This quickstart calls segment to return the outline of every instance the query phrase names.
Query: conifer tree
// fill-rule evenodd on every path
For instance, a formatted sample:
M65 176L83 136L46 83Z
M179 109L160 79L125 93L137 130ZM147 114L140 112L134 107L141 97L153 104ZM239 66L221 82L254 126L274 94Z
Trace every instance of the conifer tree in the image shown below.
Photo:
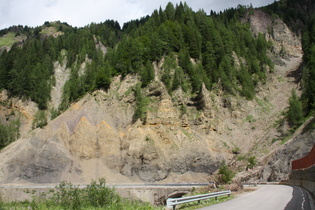
M190 73L192 69L192 65L190 59L189 50L188 52L187 48L182 48L179 53L179 66L181 66L185 73L191 74Z
M135 122L139 119L143 121L144 124L146 120L146 111L148 103L148 99L147 98L143 96L141 87L141 83L137 83L134 90L136 99L136 108L133 117L133 122Z
M241 64L240 70L238 74L238 79L242 86L242 89L241 94L246 97L246 98L250 100L253 99L255 92L255 87L251 78L247 70L243 64Z
M170 2L169 2L166 7L165 10L166 18L169 20L173 21L175 17L175 10L174 5Z
M148 61L146 63L141 69L140 76L141 74L142 87L146 87L154 78L154 69L152 64Z
M184 76L184 74L181 68L176 68L175 71L172 83L172 89L173 91L177 89L181 86L182 86L184 78L183 74Z
M108 90L110 86L111 82L111 68L109 64L107 63L103 66L99 68L98 69L96 76L96 88L101 89Z
M291 92L291 96L289 99L289 105L288 118L291 125L291 126L296 127L302 124L303 120L303 114L302 105L294 89Z
M309 54L309 56L308 67L305 68L306 72L305 79L306 86L304 92L304 96L306 99L306 101L307 107L309 111L314 110L315 110L315 56L315 44L310 45ZM314 43L315 43L315 40L314 38Z

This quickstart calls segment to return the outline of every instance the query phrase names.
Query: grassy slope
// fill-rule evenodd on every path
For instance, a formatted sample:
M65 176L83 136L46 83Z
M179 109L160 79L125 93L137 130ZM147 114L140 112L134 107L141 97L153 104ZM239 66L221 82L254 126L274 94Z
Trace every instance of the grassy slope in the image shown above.
M12 32L10 32L5 35L1 37L0 38L0 48L3 47L10 47L13 43L24 40L25 38L26 40L26 36L25 35L17 36L17 37L15 36L16 34Z

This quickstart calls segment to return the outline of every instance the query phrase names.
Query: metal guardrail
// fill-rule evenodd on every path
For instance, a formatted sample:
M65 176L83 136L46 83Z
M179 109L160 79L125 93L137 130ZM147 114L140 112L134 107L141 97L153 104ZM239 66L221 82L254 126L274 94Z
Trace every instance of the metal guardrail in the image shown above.
M196 201L201 202L199 201L211 198L215 198L217 201L217 197L221 196L226 195L230 196L231 192L230 190L226 191L223 191L212 193L198 195L185 197L179 198L168 198L167 201L167 208L172 208L175 210L176 206L177 205L186 203Z
M255 186L255 187L259 185L278 185L282 183L280 182L247 182L249 183L245 182L241 184L244 186Z
M243 186L255 186L256 188L257 184L258 183L253 183L255 182L251 183L242 183Z

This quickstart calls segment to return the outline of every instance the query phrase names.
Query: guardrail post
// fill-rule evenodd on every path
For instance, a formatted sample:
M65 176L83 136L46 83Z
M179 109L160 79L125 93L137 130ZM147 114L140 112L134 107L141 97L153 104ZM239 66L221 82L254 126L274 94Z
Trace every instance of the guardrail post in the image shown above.
M173 204L173 199L169 198L168 198L166 202L167 202L167 208L173 208L173 210L177 209L176 208L176 205Z

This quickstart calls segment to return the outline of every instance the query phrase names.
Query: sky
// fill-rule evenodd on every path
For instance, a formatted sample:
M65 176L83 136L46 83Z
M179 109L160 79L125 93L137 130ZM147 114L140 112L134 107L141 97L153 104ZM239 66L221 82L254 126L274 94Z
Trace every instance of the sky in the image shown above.
M112 19L119 22L122 27L125 22L143 17L147 15L151 15L154 10L160 8L160 5L164 10L167 3L171 1L174 5L179 4L180 0L0 0L0 29L8 28L13 25L26 25L32 27L43 25L45 21L57 21L66 22L70 25L80 27L86 26L91 23L99 23L109 19ZM228 8L235 7L240 4L243 5L253 5L253 7L259 7L273 3L276 0L186 0L187 4L195 11L202 9L209 14L211 10L218 12Z

